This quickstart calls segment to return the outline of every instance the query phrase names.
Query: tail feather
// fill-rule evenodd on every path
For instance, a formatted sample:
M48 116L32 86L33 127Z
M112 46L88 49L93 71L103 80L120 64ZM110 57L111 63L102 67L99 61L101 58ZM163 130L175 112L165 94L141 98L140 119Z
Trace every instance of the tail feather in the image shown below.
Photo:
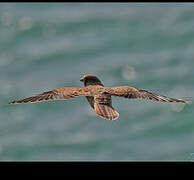
M108 105L100 104L101 103L96 103L94 104L94 108L95 110L97 115L99 115L99 116L109 120L114 120L118 119L119 115L119 114L112 106Z

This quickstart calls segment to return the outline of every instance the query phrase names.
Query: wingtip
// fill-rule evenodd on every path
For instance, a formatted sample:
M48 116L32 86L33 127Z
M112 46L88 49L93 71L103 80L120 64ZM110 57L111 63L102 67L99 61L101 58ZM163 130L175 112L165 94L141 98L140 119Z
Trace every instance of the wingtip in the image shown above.
M185 101L186 104L192 104L192 101Z
M15 101L11 102L7 103L9 104L14 104Z
M18 102L16 101L12 101L12 102L7 103L9 104L18 104Z
M192 101L188 101L181 99L174 99L177 100L173 102L188 104L192 104Z

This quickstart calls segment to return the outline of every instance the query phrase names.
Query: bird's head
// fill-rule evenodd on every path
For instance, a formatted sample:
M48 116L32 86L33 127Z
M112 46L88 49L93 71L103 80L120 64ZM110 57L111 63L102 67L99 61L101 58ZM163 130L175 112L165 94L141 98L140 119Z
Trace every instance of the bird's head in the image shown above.
M83 76L80 80L82 83L83 81L84 86L93 85L99 85L103 86L103 85L99 79L98 80L97 76L89 74L87 74Z

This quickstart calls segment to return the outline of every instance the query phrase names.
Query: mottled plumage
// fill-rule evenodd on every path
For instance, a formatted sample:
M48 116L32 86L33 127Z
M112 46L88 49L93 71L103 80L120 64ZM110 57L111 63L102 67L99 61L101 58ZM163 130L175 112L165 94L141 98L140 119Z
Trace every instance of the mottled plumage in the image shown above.
M50 91L45 92L41 94L20 100L11 102L9 104L31 103L42 102L40 101L61 100L65 100L73 98L80 96L85 96L88 101L90 105L95 111L97 115L106 119L111 120L115 120L119 117L119 113L112 107L112 102L111 97L114 96L127 98L132 99L143 99L155 101L183 103L188 104L192 102L185 101L181 99L177 99L171 98L153 93L148 91L128 86L121 86L109 88L110 87L104 87L104 86L100 80L94 75L86 74L88 75L83 76L83 78L79 81L82 81L85 87L84 88L72 87L66 87L57 89Z

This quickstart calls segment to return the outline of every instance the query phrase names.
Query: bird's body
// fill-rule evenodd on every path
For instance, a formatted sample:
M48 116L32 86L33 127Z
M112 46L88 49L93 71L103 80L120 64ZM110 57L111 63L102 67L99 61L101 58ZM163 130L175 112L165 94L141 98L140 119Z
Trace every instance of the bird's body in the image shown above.
M144 90L128 86L120 86L109 88L111 87L105 87L102 83L95 75L91 75L87 74L79 81L82 81L85 87L84 88L72 87L66 87L57 89L50 91L45 92L41 94L20 100L11 102L10 104L29 103L34 103L43 101L56 100L65 100L73 98L79 96L85 96L88 101L90 105L95 111L97 115L106 119L110 120L114 120L118 118L119 117L119 113L112 107L112 96L122 97L130 99L145 99L154 101L169 102L173 102L189 104L190 102L179 99L170 98L165 96L163 96Z

